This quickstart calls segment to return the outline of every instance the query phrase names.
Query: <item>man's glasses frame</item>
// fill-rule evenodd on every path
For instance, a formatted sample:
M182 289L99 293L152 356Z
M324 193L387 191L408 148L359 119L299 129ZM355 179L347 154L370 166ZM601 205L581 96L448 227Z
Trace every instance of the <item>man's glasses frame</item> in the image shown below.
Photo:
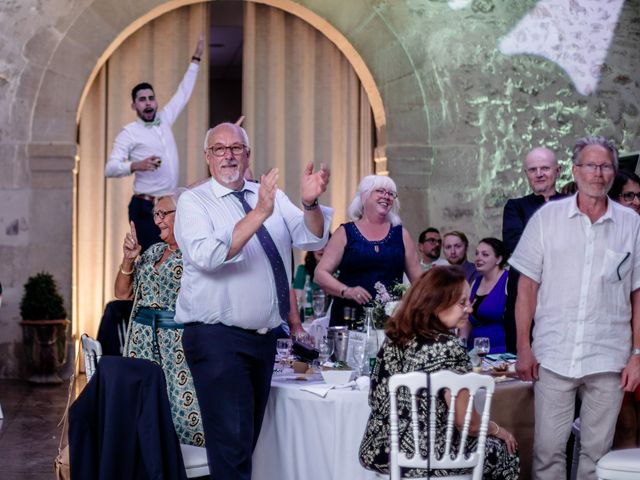
M603 174L610 174L615 172L615 168L613 164L594 164L590 163L584 164L577 164L577 162L574 166L584 168L585 172L592 174L596 173L599 169Z
M247 145L241 144L235 144L228 146L221 144L216 144L206 149L211 152L214 156L219 157L223 157L228 149L234 156L240 156L244 151Z

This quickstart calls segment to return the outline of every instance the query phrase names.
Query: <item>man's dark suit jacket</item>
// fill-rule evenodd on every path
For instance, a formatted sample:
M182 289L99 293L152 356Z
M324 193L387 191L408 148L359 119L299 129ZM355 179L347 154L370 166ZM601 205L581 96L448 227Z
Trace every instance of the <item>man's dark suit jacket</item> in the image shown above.
M162 368L147 360L110 356L105 356L100 361L96 372L80 395L69 409L69 439L71 478L81 480L152 480L168 479L187 480L179 442L174 429Z
M504 208L503 217L502 237L508 256L512 254L518 243L526 225L535 212L545 203L543 195L530 194L523 197L508 200ZM507 296L505 310L504 320L506 339L506 347L508 352L516 353L515 307L519 274L515 269L510 268L507 285ZM564 197L564 194L556 193L549 200L556 200Z

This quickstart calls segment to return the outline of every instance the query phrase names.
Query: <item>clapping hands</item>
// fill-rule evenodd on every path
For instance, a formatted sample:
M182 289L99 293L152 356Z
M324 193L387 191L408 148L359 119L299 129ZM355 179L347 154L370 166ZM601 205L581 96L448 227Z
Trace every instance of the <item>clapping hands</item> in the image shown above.
M301 198L303 203L309 205L313 204L320 195L325 192L329 182L330 176L330 171L326 164L322 163L319 170L315 172L313 162L309 162L306 166L303 173L301 184Z

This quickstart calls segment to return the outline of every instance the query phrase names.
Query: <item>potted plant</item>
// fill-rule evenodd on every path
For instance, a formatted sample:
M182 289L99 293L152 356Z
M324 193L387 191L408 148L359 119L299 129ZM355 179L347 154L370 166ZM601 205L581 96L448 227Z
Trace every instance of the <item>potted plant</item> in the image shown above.
M20 310L22 321L24 350L27 367L29 374L28 380L35 383L59 383L63 380L56 374L65 361L67 349L67 329L69 323L62 296L58 292L57 285L51 274L45 272L41 272L28 279L24 286L24 292L20 305Z

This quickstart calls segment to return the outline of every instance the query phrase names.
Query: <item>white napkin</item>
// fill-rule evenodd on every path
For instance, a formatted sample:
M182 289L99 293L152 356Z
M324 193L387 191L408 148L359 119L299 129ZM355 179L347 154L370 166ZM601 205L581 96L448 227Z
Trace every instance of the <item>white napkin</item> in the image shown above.
M370 377L366 376L359 376L355 381L357 389L363 391L369 391L370 387Z
M341 385L318 384L316 385L301 386L300 390L308 392L324 398L328 393L332 389L341 389L350 388L357 384L354 380L349 382Z

